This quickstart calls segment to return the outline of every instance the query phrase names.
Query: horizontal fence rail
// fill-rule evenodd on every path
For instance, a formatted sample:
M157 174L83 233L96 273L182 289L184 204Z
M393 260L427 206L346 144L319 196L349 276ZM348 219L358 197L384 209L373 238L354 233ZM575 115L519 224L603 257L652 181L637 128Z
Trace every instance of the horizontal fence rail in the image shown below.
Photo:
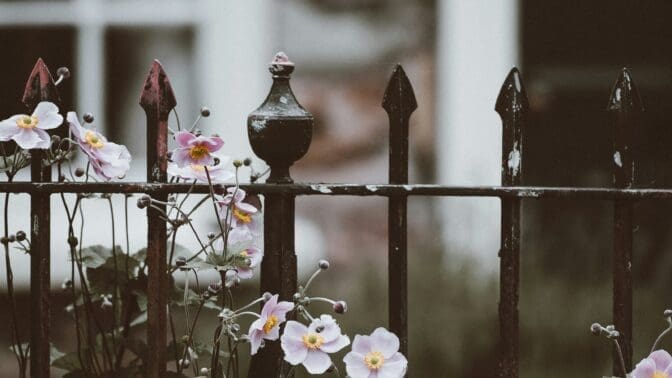
M240 184L240 188L253 194L264 194L285 193L300 196L306 195L329 196L379 196L383 197L403 195L410 196L465 197L486 197L536 199L564 198L602 200L612 200L616 199L641 200L672 199L672 189L652 188L622 189L595 187L557 187L535 186L451 186L428 184L400 185L394 184L355 184L321 183L270 184L260 183L258 184ZM38 192L51 193L116 193L123 194L146 193L150 194L161 193L182 193L209 194L209 187L203 184L167 183L163 184L135 182L113 183L64 183L0 182L0 192L29 194ZM218 185L223 190L228 186Z
M672 199L672 189L633 188L635 165L631 147L634 127L642 110L641 102L630 73L626 69L619 75L607 108L614 119L614 187L551 187L523 185L523 142L528 105L521 76L517 69L512 69L501 88L495 108L502 120L502 186L408 185L409 151L409 120L417 105L410 81L400 66L395 67L386 90L382 105L389 117L390 131L389 184L294 183L288 168L306 153L312 137L313 116L299 105L288 84L295 65L283 56L269 66L274 83L266 100L248 119L248 134L253 151L270 166L270 175L266 182L240 185L249 193L265 195L264 258L261 269L261 291L279 292L281 299L290 300L297 287L297 258L294 248L294 209L296 196L375 196L388 198L388 266L389 326L400 338L400 351L407 353L408 338L407 277L407 199L411 196L458 197L491 197L501 199L500 293L499 308L500 337L498 376L510 378L519 376L519 335L518 312L521 241L521 200L567 199L604 200L614 202L613 305L614 324L622 333L622 343L627 369L632 367L632 218L634 201ZM49 325L50 319L49 282L49 196L58 193L144 193L165 201L170 193L210 194L210 186L169 182L166 172L168 137L168 115L177 103L167 76L156 60L152 65L142 90L140 103L147 116L147 182L115 182L111 183L51 182L51 167L41 167L40 151L32 151L31 182L0 182L0 193L28 193L31 197L31 223L33 246L31 262L31 328L30 346L31 377L49 376ZM166 266L166 224L155 211L148 210L148 289L152 293L148 308L148 348L153 358L146 374L151 377L166 377L166 316L168 276ZM55 86L45 63L39 60L27 83L24 102L30 110L40 101L60 101ZM276 363L280 354L279 344L269 343L252 361L249 377L275 377L287 367ZM224 194L227 185L218 185L215 189Z

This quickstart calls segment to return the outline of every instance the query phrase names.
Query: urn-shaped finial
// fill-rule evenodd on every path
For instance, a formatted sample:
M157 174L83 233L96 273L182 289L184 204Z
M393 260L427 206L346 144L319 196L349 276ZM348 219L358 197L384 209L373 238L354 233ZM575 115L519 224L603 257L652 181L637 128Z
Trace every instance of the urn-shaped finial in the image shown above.
M265 101L254 111L248 117L248 135L251 146L255 154L266 162L271 168L270 175L266 182L273 183L293 183L289 173L289 167L296 161L305 155L311 142L314 121L312 114L307 111L299 104L294 95L289 84L290 76L294 69L294 65L283 52L278 52L269 67L273 80L273 84Z

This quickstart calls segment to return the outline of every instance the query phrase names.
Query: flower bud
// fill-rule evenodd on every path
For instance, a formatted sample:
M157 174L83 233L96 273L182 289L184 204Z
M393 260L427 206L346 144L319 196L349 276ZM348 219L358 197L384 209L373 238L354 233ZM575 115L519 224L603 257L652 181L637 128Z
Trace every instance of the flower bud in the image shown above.
M208 291L211 293L209 294L216 295L220 291L222 287L221 282L216 282L218 283L211 283L208 287Z
M209 108L204 106L200 109L200 113L202 117L209 117L211 113L210 109Z
M233 163L234 167L238 168L242 166L242 164L243 164L241 160L236 159L236 160L233 161Z
M664 317L672 317L672 309L666 309L664 312ZM17 234L17 239L18 237L18 232Z
M68 244L72 247L74 248L75 247L78 245L78 239L74 236L70 236L68 239Z
M207 238L211 240L215 238L216 236L217 235L213 232L209 232L207 235Z
M263 294L263 298L264 302L266 302L272 298L272 294L269 292L264 292Z
M338 314L344 314L346 311L347 313L347 303L344 301L338 301L333 304L333 311Z
M180 256L176 258L175 263L176 267L181 268L179 267L184 267L187 263L187 259L183 256Z
M91 113L88 112L83 115L83 119L85 123L93 123L95 119L94 115Z
M26 240L26 233L23 231L18 231L16 234L16 240L18 241L22 241Z
M76 177L80 177L84 176L85 172L85 170L83 168L79 167L75 169L74 174Z
M614 330L609 333L607 337L611 339L616 339L620 337L620 332L616 330Z
M207 290L205 291L204 291L202 295L203 299L208 300L211 296L210 292Z
M64 290L70 289L71 288L73 284L71 280L69 279L67 279L62 283L61 288Z
M68 67L61 67L56 70L57 77L64 77L62 78L66 80L69 79L71 77L71 73Z
M591 332L595 335L597 336L601 334L602 328L602 326L598 323L593 323L590 328Z
M323 270L325 270L329 269L330 265L330 263L326 260L320 260L318 264L319 268Z
M234 287L236 286L240 283L240 279L237 272L234 270L227 270L225 274L225 286L228 288Z
M190 361L187 359L180 359L179 362L182 368L188 368L190 365Z
M51 141L54 145L59 143L61 141L61 137L57 135L52 135L51 137Z
M186 344L189 342L189 335L183 335L181 339L182 344L183 343Z
M231 325L231 330L236 333L240 331L240 325L236 323L235 323Z
M107 296L102 296L101 309L105 310L110 308L114 306Z
M209 373L209 369L205 367L204 367L200 369L200 374L204 376L207 376Z
M137 201L137 207L141 209L143 209L147 207L151 204L151 197L147 195L142 195Z
M243 160L243 165L245 166L249 166L253 163L252 162L251 158L248 157Z
M295 302L299 301L302 297L303 296L299 293L294 293L293 298L293 299Z
M11 243L15 242L16 240L16 236L14 234L10 234L8 237L8 241Z

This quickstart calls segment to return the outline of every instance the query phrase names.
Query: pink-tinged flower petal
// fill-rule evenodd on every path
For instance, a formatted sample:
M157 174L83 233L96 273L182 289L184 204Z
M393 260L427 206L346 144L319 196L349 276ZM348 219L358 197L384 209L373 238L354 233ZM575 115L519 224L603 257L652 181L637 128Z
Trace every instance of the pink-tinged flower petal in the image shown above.
M356 335L352 344L352 351L359 354L364 355L372 351L370 341L370 336L364 335Z
M229 233L228 237L228 241L229 245L241 244L246 243L252 242L254 240L254 236L248 229L242 228L233 228Z
M657 369L661 371L665 370L672 362L672 357L667 351L663 350L656 350L649 355L648 358L653 360L655 364Z
M286 301L282 301L277 304L273 311L273 316L274 314L278 318L280 322L284 322L286 319L286 314L294 309L294 304L291 302Z
M13 116L12 118L0 122L0 141L9 141L17 134L22 130L18 127L15 120L12 120Z
M371 375L371 371L366 364L364 360L364 355L354 352L349 352L344 358L343 360L346 365L346 372L349 377L354 378L367 378ZM353 345L354 348L354 342Z
M187 166L192 163L191 158L190 160L189 149L179 148L173 152L171 160L180 168Z
M245 280L250 279L253 277L253 271L252 269L244 268L239 267L238 269L237 267L238 276L241 280Z
M324 327L320 334L324 339L324 343L329 343L337 339L341 334L341 330L335 320L331 315L324 314L317 318L308 326L310 332L316 332L317 327Z
M302 340L302 336L308 333L308 328L304 325L296 321L291 320L286 323L282 338L284 340L291 341L299 344L305 348Z
M38 122L37 127L44 130L56 128L60 126L63 122L63 117L58 113L59 111L58 107L54 104L50 102L40 102L35 109L34 113L32 114L38 118Z
M268 318L271 314L273 309L277 304L279 296L278 294L275 294L265 303L262 309L261 316L263 318Z
M208 147L208 149L211 153L219 150L223 147L224 143L224 142L220 137L214 136L212 137L206 137L201 139L204 144Z
M405 357L400 353L396 353L389 358L385 360L382 366L377 370L378 378L401 378L404 376L407 369L407 365L408 363Z
M187 131L178 131L175 135L175 139L179 147L189 147L194 140L197 139L195 135Z
M235 205L238 210L239 210L248 214L253 214L257 212L257 208L250 204L243 202L239 202Z
M85 129L81 125L79 121L76 113L71 111L67 113L66 118L67 122L69 123L69 127L72 134L75 139L79 142L83 141L84 137Z
M32 149L34 148L45 149L49 148L50 144L50 138L48 134L44 131L39 129L22 129L11 138L22 148L25 149Z
M263 336L262 337L263 331L256 330L251 330L249 334L248 333L248 337L250 341L251 351L251 355L253 355L257 353L260 347L262 342Z
M123 178L130 168L131 156L126 147L112 142L106 142L104 146L97 151L99 157L100 157L99 161L101 169L102 177L108 180L115 178Z
M656 367L655 363L653 359L646 358L639 362L636 366L632 373L633 378L651 378L656 371Z
M325 343L319 348L323 351L329 353L333 353L337 352L343 348L350 344L350 338L346 335L340 335L337 339L327 343Z
M311 374L321 374L325 372L332 364L331 359L328 354L318 350L309 350L303 364L307 371Z
M370 335L371 350L381 352L386 359L390 357L399 350L399 339L395 334L388 331L385 328L379 327Z

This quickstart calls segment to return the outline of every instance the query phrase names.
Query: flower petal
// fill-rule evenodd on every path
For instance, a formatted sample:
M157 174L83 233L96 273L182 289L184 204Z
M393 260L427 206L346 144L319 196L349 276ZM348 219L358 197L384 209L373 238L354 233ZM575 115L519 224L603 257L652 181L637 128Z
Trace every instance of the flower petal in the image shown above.
M279 295L275 294L265 303L262 309L261 316L263 318L268 318L272 313L273 308L277 305Z
M321 374L325 372L331 367L332 363L331 359L327 353L317 350L309 350L303 364L307 371L312 374Z
M81 125L79 121L76 113L71 111L66 114L66 119L69 124L69 128L73 136L76 140L80 142L84 140L84 136L85 130Z
M286 313L294 309L294 305L292 302L284 301L280 301L273 310L273 314L277 316L279 320L279 321L284 322L286 319Z
M256 354L261 344L262 340L262 333L264 333L260 331L255 329L256 330L252 330L248 336L250 341L251 349L251 355L252 355Z
M63 117L58 113L59 109L56 105L50 102L43 101L38 104L33 113L38 119L37 127L44 130L58 128L63 122Z
M187 131L178 131L175 135L175 139L179 147L187 147L196 139L195 135Z
M399 339L394 333L390 332L382 327L378 327L370 336L370 341L372 350L382 353L385 358L389 358L396 353L399 349Z
M325 343L319 348L323 351L329 353L334 353L340 350L350 344L350 338L346 335L340 335L337 339L327 343Z
M50 144L50 138L48 134L44 131L39 129L22 129L11 138L22 148L25 149L32 149L34 148L45 149L49 148Z
M181 168L187 166L192 163L192 162L189 155L189 150L185 148L179 148L175 150L174 151L172 155L172 160L177 166Z
M15 121L10 119L0 122L0 141L7 141L11 140L14 136L22 130L18 127Z
M672 357L667 351L663 350L656 350L649 355L648 358L653 360L656 366L656 369L662 371L668 367L672 362Z
M649 378L655 373L656 369L655 361L649 358L645 358L637 364L635 368L632 373L633 378Z
M365 363L364 359L364 355L354 352L347 353L343 360L346 365L346 374L352 378L368 378L371 372Z
M383 364L378 371L378 378L401 378L404 376L407 369L407 359L400 353L396 353L389 358L385 360Z
M370 341L370 336L366 335L356 335L352 344L352 351L358 353L362 355L366 355L368 353L372 351Z

